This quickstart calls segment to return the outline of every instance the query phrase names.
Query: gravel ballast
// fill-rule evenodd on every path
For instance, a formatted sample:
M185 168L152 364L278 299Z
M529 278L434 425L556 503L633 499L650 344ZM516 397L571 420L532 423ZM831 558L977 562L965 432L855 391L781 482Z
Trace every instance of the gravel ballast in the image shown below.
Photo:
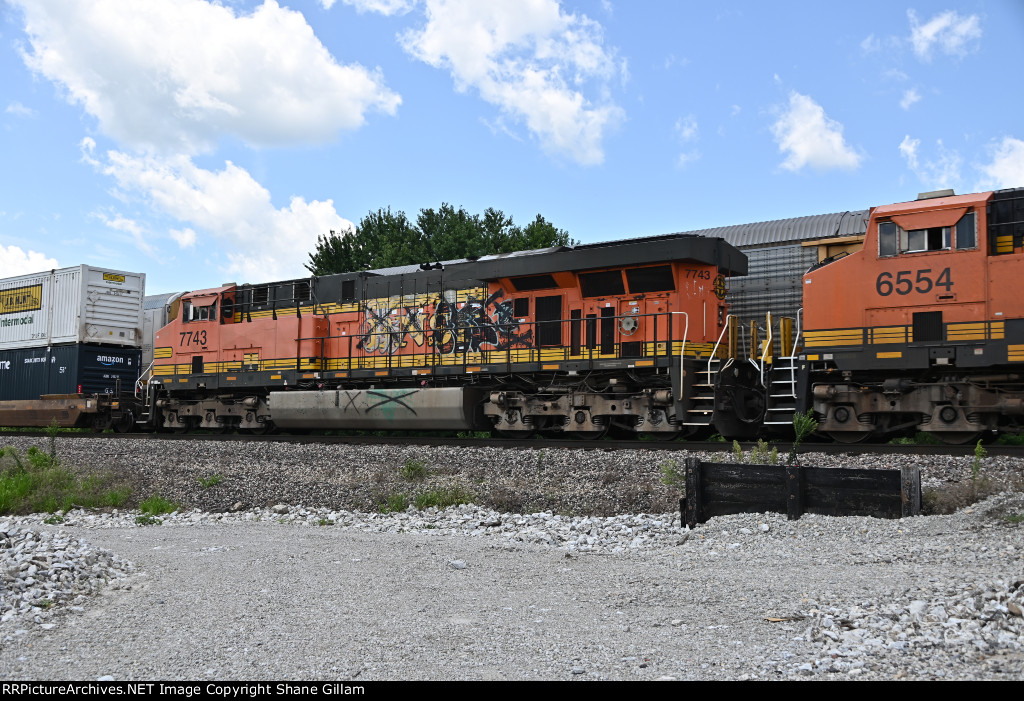
M679 495L659 482L661 464L686 454L643 451L522 450L138 441L58 438L58 453L65 464L98 468L187 507L147 527L136 523L137 512L68 512L58 524L44 516L0 517L4 555L0 659L1 679L616 679L1018 679L1024 676L1024 523L1024 494L1006 491L954 514L894 520L748 514L718 517L692 530L681 528L673 506ZM475 497L520 508L502 509L470 505L382 514L371 511L383 496L454 485ZM970 458L886 456L883 467L919 464L925 488L970 480ZM991 479L1020 479L1019 460L987 457L982 473ZM804 465L867 467L879 458L807 454ZM26 449L34 440L8 437L3 443Z

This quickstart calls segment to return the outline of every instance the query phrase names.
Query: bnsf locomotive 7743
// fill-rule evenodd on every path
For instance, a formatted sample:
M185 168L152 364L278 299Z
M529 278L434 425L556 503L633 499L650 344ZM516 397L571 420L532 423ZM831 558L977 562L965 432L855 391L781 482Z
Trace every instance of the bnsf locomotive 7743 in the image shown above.
M746 271L746 257L723 240L679 235L494 256L400 270L345 274L259 285L231 285L184 294L172 322L156 334L150 387L161 427L181 430L196 428L262 432L270 428L493 429L505 435L522 436L538 431L598 437L612 427L640 433L678 433L687 420L687 377L695 377L700 360L711 356L727 322L726 278Z
M950 191L927 193L914 201L873 208L864 221L862 249L823 260L802 274L803 305L752 323L729 314L729 279L747 273L747 256L722 239L680 234L261 284L235 284L168 297L168 324L154 331L153 357L132 397L115 394L84 409L88 397L51 398L80 407L59 420L103 427L264 432L273 429L491 430L510 436L541 434L598 437L611 430L626 434L691 435L717 433L733 439L789 432L796 412L813 411L821 432L845 443L923 431L953 444L1020 428L1024 418L1024 305L1015 283L1024 276L1024 189L956 196ZM17 425L18 403L0 402L0 421ZM41 422L48 405L36 401L32 421Z

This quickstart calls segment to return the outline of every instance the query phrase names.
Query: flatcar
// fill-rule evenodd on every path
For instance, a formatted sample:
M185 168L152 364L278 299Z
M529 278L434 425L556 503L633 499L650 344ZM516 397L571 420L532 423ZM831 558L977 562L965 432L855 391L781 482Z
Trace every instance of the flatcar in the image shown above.
M262 431L309 428L494 430L515 437L539 432L597 437L614 427L632 433L675 433L710 424L712 408L694 401L699 364L714 354L728 315L727 278L746 273L746 256L722 240L681 234L547 249L399 269L335 275L257 285L229 285L182 294L173 320L155 334L153 366L145 379L151 402L151 420L162 428Z

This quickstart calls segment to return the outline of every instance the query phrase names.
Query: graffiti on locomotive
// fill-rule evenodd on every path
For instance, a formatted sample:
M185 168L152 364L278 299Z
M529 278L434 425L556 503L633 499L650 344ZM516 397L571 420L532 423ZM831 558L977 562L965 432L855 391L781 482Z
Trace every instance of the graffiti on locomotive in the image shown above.
M533 344L533 329L524 329L514 315L512 300L504 299L504 291L499 289L488 295L484 287L467 293L461 302L457 291L449 290L440 295L426 296L410 301L410 297L396 296L366 302L363 306L363 318L357 347L368 354L391 355L407 347L447 355L517 348L530 348Z

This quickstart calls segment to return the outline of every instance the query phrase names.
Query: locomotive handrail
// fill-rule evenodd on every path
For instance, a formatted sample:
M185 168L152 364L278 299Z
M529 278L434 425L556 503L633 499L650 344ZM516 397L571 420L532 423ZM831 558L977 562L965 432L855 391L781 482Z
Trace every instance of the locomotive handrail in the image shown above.
M685 320L680 352L680 364L679 368L680 374L680 393L677 401L684 400L684 388L685 384L683 380L685 376L684 371L685 349L688 332L688 313L676 311L670 313L671 315L680 314L684 316ZM669 355L671 355L671 345L672 341L670 337L668 341L669 347ZM657 348L657 339L655 339L655 348Z
M728 314L726 317L724 328L713 348L709 358L707 371L708 380L708 384L711 384L712 364L717 356L717 353L723 339L727 334L731 324L731 320L737 318L732 314Z
M152 372L155 364L155 358L144 371L140 375L135 383L134 397L138 398L140 397L140 393L143 387L148 385L148 378L152 376Z
M790 367L791 379L792 397L797 400L796 383L796 352L799 345L799 340L802 327L802 307L797 310L796 318L797 328L794 337L793 346L790 355Z
M400 338L404 331L386 327L381 330L369 330L358 335L327 333L323 335L296 338L297 345L310 341L321 343L321 355L326 342L338 339L347 339L348 349L347 361L350 369L356 366L361 370L375 365L366 361L380 355L387 355L384 360L386 368L402 367L402 362L393 357L402 346ZM653 336L651 342L643 341L639 343L653 345L653 358L661 357L657 344L666 343L665 358L671 357L672 345L676 339L671 322L671 315L682 314L685 318L680 357L685 357L689 318L687 312L653 312L651 313L618 315L593 319L565 319L537 322L523 322L520 326L532 329L536 340L536 328L542 323L556 323L563 327L576 321L583 325L589 322L611 321L617 326L617 320L627 317L637 319L652 317L654 321ZM481 327L476 324L444 326L443 331L452 335L453 341L462 347L445 354L457 359L456 364L469 365L468 355L472 352L487 353L504 353L506 365L511 364L512 345L502 349L472 351L467 343ZM363 339L381 337L386 339L380 346L383 350L363 351L363 355L355 355L352 348L353 342ZM601 343L590 346L583 340L580 355L585 356L592 362L596 347L599 355L608 355L600 353ZM658 316L667 316L669 320L667 336L664 340L658 338ZM524 348L532 355L527 362L541 362L541 351L549 348L536 346ZM424 350L431 358L433 367L447 364L442 361L438 363L438 347L430 342L430 351ZM572 355L569 344L561 344L562 360L568 360ZM423 330L424 338L442 329ZM621 342L618 351L611 354L622 359ZM375 350L378 344L370 344ZM494 363L493 359L484 362Z
M765 387L764 377L765 358L771 355L772 351L773 337L772 315L770 311L766 313L767 335L761 350L756 359L756 364L759 370L760 382L761 386Z

